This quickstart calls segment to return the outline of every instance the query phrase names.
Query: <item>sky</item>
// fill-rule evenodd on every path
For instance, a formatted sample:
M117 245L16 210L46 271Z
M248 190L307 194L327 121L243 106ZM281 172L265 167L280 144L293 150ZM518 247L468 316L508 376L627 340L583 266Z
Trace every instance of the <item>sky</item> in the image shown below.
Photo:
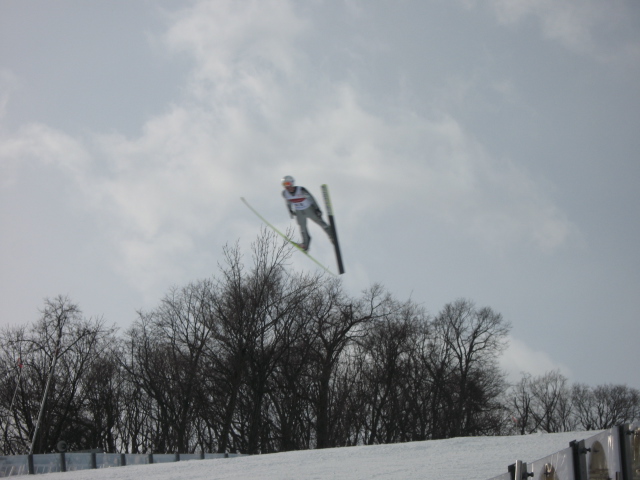
M502 364L514 382L525 371L537 376L556 368L571 381L593 385L620 383L640 389L640 339L640 3L635 0L402 0L213 1L127 0L0 0L0 327L27 326L39 318L45 299L66 295L88 316L128 329L141 311L154 308L171 288L217 275L224 245L239 244L250 264L250 248L263 224L239 200L244 197L280 230L297 232L284 207L279 179L289 174L321 200L320 184L329 184L346 273L341 276L345 289L354 296L378 282L400 300L411 298L435 316L446 304L463 297L502 314L513 327ZM320 229L311 224L311 254L335 269L333 249ZM293 251L290 265L299 272L318 268L303 255Z
M611 447L617 444L617 432L605 431L593 431L501 437L476 437L395 444L300 451L230 458L120 467L49 474L46 479L99 480L172 480L177 478L195 480L252 480L258 478L262 480L296 480L303 479L326 480L370 480L374 479L395 480L421 479L434 480L489 480L507 474L508 466L519 460L528 464L527 469L541 479L545 478L543 471L545 463L553 465L560 478L573 478L569 442L584 440L588 449L597 442L603 446L610 478L622 470ZM590 465L592 453L587 453L586 463Z

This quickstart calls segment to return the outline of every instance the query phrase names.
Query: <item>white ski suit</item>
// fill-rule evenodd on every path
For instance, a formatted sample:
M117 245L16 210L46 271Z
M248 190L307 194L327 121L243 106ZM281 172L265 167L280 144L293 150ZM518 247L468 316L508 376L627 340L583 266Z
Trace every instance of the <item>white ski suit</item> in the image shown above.
M311 239L307 227L307 219L310 219L322 227L333 243L331 228L322 218L322 213L313 196L302 186L296 186L292 193L285 189L282 192L287 208L291 218L295 216L300 228L302 237L301 248L308 250Z

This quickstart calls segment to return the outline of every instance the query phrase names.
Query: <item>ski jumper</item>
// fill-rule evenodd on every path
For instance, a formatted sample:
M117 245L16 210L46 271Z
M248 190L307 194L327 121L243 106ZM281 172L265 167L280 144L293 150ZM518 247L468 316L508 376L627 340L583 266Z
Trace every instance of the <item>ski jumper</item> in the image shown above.
M286 189L282 191L288 211L291 217L295 216L301 231L302 239L301 247L308 250L311 239L307 227L307 219L310 219L323 228L333 243L331 228L321 217L322 213L313 196L302 186L296 186L292 193Z

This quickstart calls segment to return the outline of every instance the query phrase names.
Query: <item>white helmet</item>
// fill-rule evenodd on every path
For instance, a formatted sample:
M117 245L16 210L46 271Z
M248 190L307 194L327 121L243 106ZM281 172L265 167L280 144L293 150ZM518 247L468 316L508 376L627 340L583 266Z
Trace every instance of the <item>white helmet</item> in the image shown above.
M282 185L285 187L292 187L295 185L295 181L293 177L289 175L283 177L281 181Z

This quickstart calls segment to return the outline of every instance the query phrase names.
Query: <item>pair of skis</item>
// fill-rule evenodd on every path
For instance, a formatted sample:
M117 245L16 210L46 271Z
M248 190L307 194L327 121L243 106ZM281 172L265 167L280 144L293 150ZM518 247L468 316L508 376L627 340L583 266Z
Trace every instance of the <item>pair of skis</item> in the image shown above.
M329 194L328 186L324 183L321 187L326 209L333 235L333 241L338 268L339 274L344 274L344 269L337 236L337 233L333 210ZM288 237L269 222L256 210L250 205L244 197L240 198L246 206L268 226L277 233L302 252L324 270L330 274L336 276L336 274L309 254L306 250L302 249L298 244Z

